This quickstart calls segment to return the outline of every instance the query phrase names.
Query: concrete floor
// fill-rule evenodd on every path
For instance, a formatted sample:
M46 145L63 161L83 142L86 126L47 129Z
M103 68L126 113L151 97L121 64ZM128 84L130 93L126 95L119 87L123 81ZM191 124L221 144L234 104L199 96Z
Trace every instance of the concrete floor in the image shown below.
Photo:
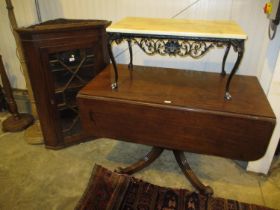
M26 209L31 210L49 210L53 209L64 210L73 209L83 192L86 186L94 164L99 164L111 170L119 166L127 166L140 158L151 149L149 147L107 139L100 139L77 145L57 151L45 149L43 145L29 145L23 140L24 132L17 133L0 133L0 210ZM210 156L186 153L190 164L197 175L206 184L212 186L215 192L215 196L251 203L263 205L273 208L280 209L280 158L276 157L272 167L268 176L248 173L234 161L222 158ZM168 187L193 189L181 172L171 151L165 151L159 159L155 161L152 165L135 175L136 177L155 184Z

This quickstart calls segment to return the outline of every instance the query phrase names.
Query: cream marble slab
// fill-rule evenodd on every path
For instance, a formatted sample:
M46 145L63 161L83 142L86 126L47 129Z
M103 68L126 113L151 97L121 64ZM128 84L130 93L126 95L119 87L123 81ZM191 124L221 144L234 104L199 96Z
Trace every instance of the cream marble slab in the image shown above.
M209 38L219 38L242 39L247 39L247 34L243 31L241 27L233 21L215 21L199 20L177 19L167 19L153 18L131 17L127 17L118 22L113 24L105 30L108 32L131 33L138 34L165 35L176 36L206 37Z

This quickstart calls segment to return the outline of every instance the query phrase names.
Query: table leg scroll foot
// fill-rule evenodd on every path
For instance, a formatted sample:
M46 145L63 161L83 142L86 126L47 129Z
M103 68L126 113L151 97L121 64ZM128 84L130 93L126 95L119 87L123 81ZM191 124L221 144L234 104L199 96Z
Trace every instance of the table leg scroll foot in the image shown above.
M224 97L226 100L230 100L231 98L231 94L228 92L226 92Z
M149 165L160 156L160 155L164 149L159 147L153 147L152 149L144 158L133 164L132 165L125 168L121 168L121 167L118 168L114 171L120 174L129 174L129 175L137 172L141 170Z
M183 151L173 150L174 155L176 159L176 160L184 174L194 187L202 194L208 196L212 196L214 192L213 193L213 189L209 186L205 186L198 178L194 173L190 167L185 156Z
M112 83L111 86L111 87L113 90L118 88L118 84L115 82L116 83Z

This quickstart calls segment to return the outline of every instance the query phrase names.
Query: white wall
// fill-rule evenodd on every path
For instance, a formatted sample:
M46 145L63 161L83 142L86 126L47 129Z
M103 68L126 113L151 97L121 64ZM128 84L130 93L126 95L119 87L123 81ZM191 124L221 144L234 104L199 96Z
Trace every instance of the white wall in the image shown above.
M40 2L41 7L42 19L46 20L58 17L93 19L106 19L116 21L126 16L138 16L153 17L172 18L177 14L176 18L205 19L220 19L233 20L241 25L249 37L246 43L245 54L238 73L248 75L258 75L263 65L263 59L261 53L266 49L266 45L263 44L266 37L268 22L262 10L265 0L210 0L152 0L114 0L85 0L81 1L77 0L58 0L56 1L42 0ZM155 56L151 57L144 55L136 46L134 50L136 55L134 59L134 63L140 65L148 65L174 67L184 69L189 69L209 71L220 71L221 67L221 61L224 49L213 50L202 59L198 60L194 60L190 58L174 58ZM229 72L236 58L234 53L230 53L227 68ZM117 61L121 63L128 63L128 51L120 56ZM117 54L127 47L125 44L114 52Z
M239 74L254 75L261 75L264 59L263 55L265 54L268 43L266 33L268 25L268 21L262 11L265 0L248 0L244 1L240 0L162 0L143 0L139 1L135 0L85 0L81 1L77 0L58 0L54 1L44 0L39 0L41 11L42 20L47 20L60 17L69 18L96 19L106 19L114 21L118 20L126 16L142 16L149 17L178 18L205 19L221 19L234 20L241 25L249 37L246 44L244 57L238 72ZM135 64L140 64L171 67L185 69L195 69L209 71L220 71L222 58L224 50L220 49L210 51L203 59L195 60L188 58L174 58L154 56L155 57L149 57L145 55L136 47L134 55ZM25 88L25 85L22 74L19 69L19 64L15 55L15 45L9 29L6 9L4 0L0 0L1 4L1 16L0 35L5 38L0 40L0 52L3 56L13 87ZM16 15L19 26L26 26L37 22L35 10L34 0L13 0ZM229 72L235 60L235 53L230 53L227 66ZM124 63L128 61L127 53L118 57L118 62ZM126 48L126 46L120 46L120 48Z
M38 0L40 4L42 20L47 20L61 17L68 18L97 19L106 19L114 21L118 20L126 16L142 16L149 17L178 18L205 19L221 19L234 20L241 25L249 37L246 43L245 54L238 73L240 74L261 76L265 55L268 43L267 38L267 32L268 22L262 10L265 0L184 0L140 0L82 0ZM220 71L221 67L221 60L223 55L224 49L212 50L202 59L198 60L194 60L190 58L174 58L155 56L151 57L144 55L138 48L134 48L135 56L134 60L135 64L140 64L150 65L209 71ZM4 0L0 0L1 11L0 15L1 21L0 27L0 32L2 39L0 39L0 52L3 56L13 87L25 88L25 83L22 74L19 69L19 64L15 55L15 45L9 29L6 9ZM12 0L19 26L26 26L37 22L34 0ZM236 58L234 53L230 53L226 69L230 70ZM118 57L118 62L123 63L128 62L128 51ZM114 51L116 54L127 47L124 45Z
M0 38L1 36L0 43L0 53L2 56L3 62L9 78L12 85L15 88L25 89L26 86L23 74L20 68L20 62L18 58L17 58L15 41L13 36L8 17L8 12L6 8L5 0L0 0ZM33 4L33 0L24 0L24 4L20 4L21 0L14 0L14 5L18 14L17 16L18 22L20 26L26 25L33 24L36 20L35 14L33 10L34 6Z
M248 165L247 170L256 172L261 173L267 174L270 168L270 165L273 159L274 154L280 138L280 121L279 123L280 117L280 53L278 53L278 57L276 65L275 69L273 73L272 79L269 90L268 94L268 98L275 114L277 118L277 122L269 145L265 155L259 160L250 162ZM264 67L268 75L271 76L270 68L268 63L266 63ZM280 36L278 33L278 38L277 38L271 43L278 44L280 41ZM278 52L279 52L279 48L278 47Z
M276 64L280 47L280 35L279 30L278 28L278 32L273 40L271 40L267 41L267 47L262 60L263 64L262 71L260 71L258 75L261 85L267 94L271 86L271 82L276 70Z

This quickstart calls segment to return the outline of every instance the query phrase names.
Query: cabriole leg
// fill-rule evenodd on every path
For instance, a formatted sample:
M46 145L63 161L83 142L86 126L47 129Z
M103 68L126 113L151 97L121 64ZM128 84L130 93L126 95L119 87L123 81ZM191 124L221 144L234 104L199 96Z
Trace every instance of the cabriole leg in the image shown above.
M130 61L128 66L131 70L133 67L133 54L132 50L131 41L130 39L127 40L128 44L130 57Z
M223 59L222 68L222 73L221 71L222 75L226 75L225 66L225 65L227 58L231 45L229 42L227 45Z
M229 89L231 81L233 76L236 72L237 71L243 56L244 52L244 43L243 41L241 42L233 42L232 44L235 51L237 51L238 54L237 59L231 72L229 76L226 84L225 95L226 96L224 96L226 100L230 100L231 98L231 94L229 93Z
M109 39L107 45L107 46L110 59L111 59L113 65L115 78L113 79L115 80L111 85L112 89L117 89L118 85L118 71L115 59L114 60L114 56L112 50L112 43Z

